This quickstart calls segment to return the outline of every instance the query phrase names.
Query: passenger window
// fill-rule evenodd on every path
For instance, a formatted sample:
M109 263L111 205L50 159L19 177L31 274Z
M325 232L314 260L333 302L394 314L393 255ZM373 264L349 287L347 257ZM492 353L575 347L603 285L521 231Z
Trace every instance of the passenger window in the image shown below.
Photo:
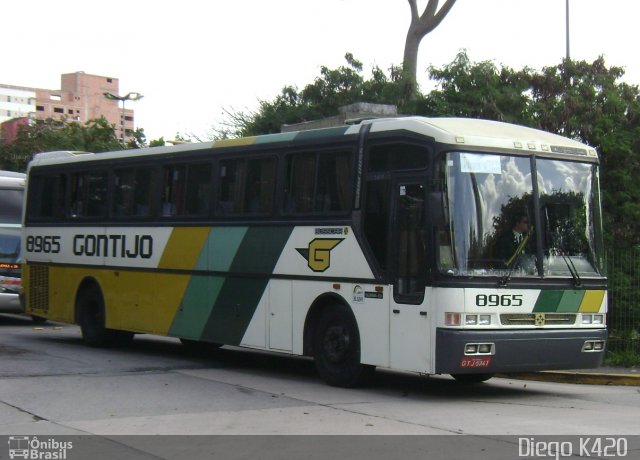
M56 174L44 176L34 176L30 178L30 186L28 214L30 219L60 219L64 217L66 187L67 181L67 176L63 174Z
M246 214L247 215L263 215L270 214L273 210L273 202L276 165L275 158L255 158L251 159L242 159L224 160L220 162L220 191L217 211L219 215L226 216Z
M162 207L161 212L162 216L168 217L177 216L203 216L208 214L211 186L211 165L207 163L191 163L187 164L164 165L163 171Z
M146 217L151 215L151 208L153 187L152 170L144 169L116 169L114 175L114 188L113 215L117 217Z
M89 218L104 217L106 213L107 191L107 173L99 171L97 172L85 172L72 174L71 179L71 188L70 217L75 218Z
M350 152L329 152L327 153L309 153L292 155L288 157L287 172L287 182L288 186L285 192L285 212L294 214L315 213L333 213L344 212L350 209L352 193L352 156Z

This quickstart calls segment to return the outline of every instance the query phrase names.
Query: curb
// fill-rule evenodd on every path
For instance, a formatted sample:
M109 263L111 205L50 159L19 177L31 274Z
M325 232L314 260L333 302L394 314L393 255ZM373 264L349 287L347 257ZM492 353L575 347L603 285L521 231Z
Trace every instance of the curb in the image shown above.
M640 386L640 375L592 373L564 371L542 371L540 372L509 374L497 374L496 377L525 380L542 381L561 383L596 385L638 386Z

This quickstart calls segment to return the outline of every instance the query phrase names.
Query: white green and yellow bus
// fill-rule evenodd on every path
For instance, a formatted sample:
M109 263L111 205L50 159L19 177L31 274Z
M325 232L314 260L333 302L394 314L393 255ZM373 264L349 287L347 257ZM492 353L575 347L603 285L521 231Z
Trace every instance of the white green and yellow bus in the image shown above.
M227 345L313 357L320 376L331 385L354 386L376 367L428 374L450 374L462 381L483 381L495 373L596 367L601 363L605 348L607 302L601 229L598 154L590 146L549 133L504 123L472 119L407 117L369 120L342 127L110 153L53 152L36 155L29 167L23 242L25 307L30 315L80 325L84 342L96 346L125 341L138 332L176 337L187 343ZM515 235L520 220L529 225Z

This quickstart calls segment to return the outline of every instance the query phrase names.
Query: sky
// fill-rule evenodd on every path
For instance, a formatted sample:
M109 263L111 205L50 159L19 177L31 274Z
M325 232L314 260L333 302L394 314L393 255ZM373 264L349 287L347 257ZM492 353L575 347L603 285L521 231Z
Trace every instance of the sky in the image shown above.
M332 68L345 64L344 56L348 51L364 64L366 78L375 64L384 69L401 64L410 14L407 0L154 0L112 0L101 2L86 0L33 0L3 2L1 9L3 39L0 48L0 83L59 90L61 74L79 71L120 79L120 94L139 91L145 98L126 105L135 110L135 125L144 129L148 139L173 139L177 133L206 139L212 128L224 120L224 110L250 112L257 109L260 100L272 100L286 84L302 88L318 76L322 65ZM420 46L418 79L423 89L432 87L426 71L431 64L439 68L451 62L459 51L465 49L473 62L489 60L518 70L527 67L538 69L559 64L566 54L565 0L458 0L441 25L423 39ZM608 66L621 66L626 70L625 81L640 85L639 32L640 3L636 0L570 0L570 46L572 59L592 61L602 54ZM428 0L417 0L421 11Z

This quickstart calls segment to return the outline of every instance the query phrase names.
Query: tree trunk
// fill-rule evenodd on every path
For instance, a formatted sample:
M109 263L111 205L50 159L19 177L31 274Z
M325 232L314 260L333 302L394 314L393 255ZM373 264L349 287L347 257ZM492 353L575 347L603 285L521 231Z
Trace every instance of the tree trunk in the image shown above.
M443 6L438 10L439 0L429 0L422 15L418 14L417 0L408 0L411 10L411 21L406 38L403 62L403 77L405 84L405 97L409 100L414 102L417 98L417 62L419 46L422 39L439 25L455 4L456 0L446 0Z

